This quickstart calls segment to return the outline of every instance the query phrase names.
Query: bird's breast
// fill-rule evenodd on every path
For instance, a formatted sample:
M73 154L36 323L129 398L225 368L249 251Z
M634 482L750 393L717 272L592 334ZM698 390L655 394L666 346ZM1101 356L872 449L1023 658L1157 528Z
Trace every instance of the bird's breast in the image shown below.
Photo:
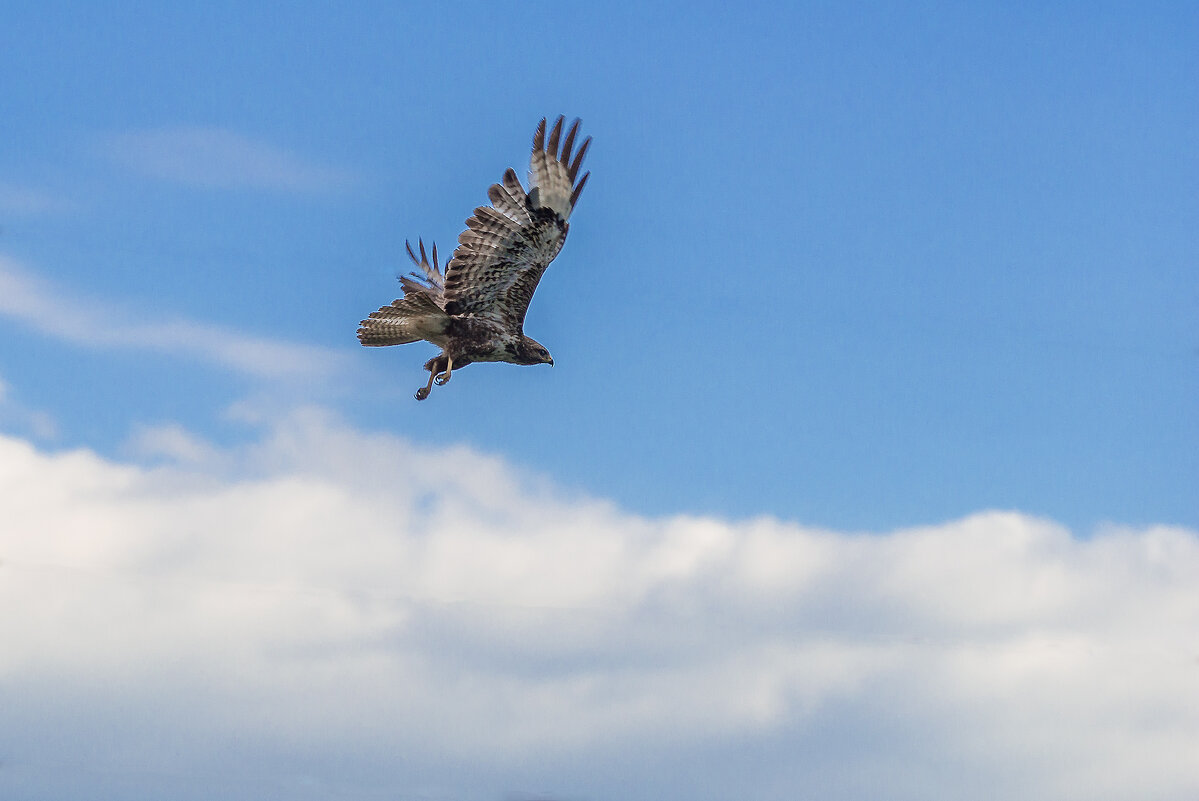
M515 345L519 340L519 332L515 333L496 321L483 318L469 317L455 317L447 332L450 340L449 348L455 355L455 359L465 355L474 361L509 361L513 358Z

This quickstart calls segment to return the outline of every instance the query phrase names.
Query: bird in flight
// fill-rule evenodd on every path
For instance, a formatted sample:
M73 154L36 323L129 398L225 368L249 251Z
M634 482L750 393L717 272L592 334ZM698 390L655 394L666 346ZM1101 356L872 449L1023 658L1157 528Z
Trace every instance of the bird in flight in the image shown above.
M511 167L487 192L492 205L475 208L443 273L435 243L429 257L422 240L418 240L419 259L409 242L407 252L419 271L400 278L404 296L374 312L361 323L356 335L364 346L387 346L426 340L443 351L423 366L430 373L428 383L414 394L418 401L427 398L434 383L440 386L449 381L453 370L477 362L507 362L520 365L554 364L548 349L522 332L526 313L540 278L561 249L569 229L568 220L590 173L576 179L592 138L584 139L572 157L580 123L576 118L563 137L564 118L560 115L547 134L547 120L540 120L533 141L527 193Z

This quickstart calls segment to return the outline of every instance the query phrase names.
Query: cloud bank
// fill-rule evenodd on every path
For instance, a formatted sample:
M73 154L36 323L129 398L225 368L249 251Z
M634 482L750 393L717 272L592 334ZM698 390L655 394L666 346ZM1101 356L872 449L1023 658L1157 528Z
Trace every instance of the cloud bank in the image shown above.
M503 799L507 798L742 799L936 798L1184 799L1199 793L1199 534L1166 527L1108 529L1081 540L1054 523L1004 511L884 535L822 531L775 519L644 518L593 499L566 496L544 480L467 449L429 450L391 436L359 432L316 410L281 420L253 446L223 450L176 428L143 430L133 445L169 462L155 467L106 460L89 451L47 452L18 437L0 440L0 694L0 794L6 797Z

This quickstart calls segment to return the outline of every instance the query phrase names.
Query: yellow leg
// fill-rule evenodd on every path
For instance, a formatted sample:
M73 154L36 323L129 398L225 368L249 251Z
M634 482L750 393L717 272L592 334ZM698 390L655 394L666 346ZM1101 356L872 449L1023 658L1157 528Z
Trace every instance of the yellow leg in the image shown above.
M445 372L435 378L438 386L441 386L447 383L451 377L453 362L453 357L447 354L447 366Z

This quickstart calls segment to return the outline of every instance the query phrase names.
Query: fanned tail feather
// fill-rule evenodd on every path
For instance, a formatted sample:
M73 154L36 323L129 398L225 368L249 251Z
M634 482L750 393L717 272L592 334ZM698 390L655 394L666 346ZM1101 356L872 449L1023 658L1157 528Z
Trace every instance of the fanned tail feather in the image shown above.
M363 346L384 346L409 343L421 340L435 341L444 335L451 318L444 311L444 275L438 262L437 247L433 245L431 263L422 240L418 240L420 255L419 259L408 241L406 247L412 261L421 270L399 278L405 295L380 309L361 322L357 334Z
M443 336L451 318L439 307L421 308L407 298L401 298L375 312L361 322L357 334L362 346L384 346L402 344L423 340L435 341Z

